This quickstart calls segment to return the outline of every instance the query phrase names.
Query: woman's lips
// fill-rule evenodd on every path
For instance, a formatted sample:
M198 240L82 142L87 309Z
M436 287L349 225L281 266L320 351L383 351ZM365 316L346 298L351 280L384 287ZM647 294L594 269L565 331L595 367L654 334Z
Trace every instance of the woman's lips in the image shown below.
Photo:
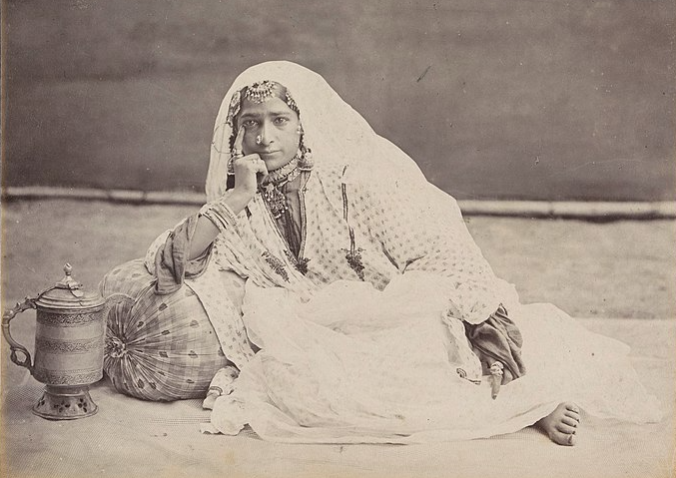
M271 151L267 152L260 152L258 153L261 158L264 159L270 158L275 156L275 155L279 153L279 151Z

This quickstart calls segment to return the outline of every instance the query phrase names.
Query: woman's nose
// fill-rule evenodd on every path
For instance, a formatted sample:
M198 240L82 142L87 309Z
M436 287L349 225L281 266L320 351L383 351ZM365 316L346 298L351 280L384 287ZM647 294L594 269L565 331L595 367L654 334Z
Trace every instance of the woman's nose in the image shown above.
M274 136L272 126L269 121L264 121L261 126L257 140L257 143L261 145L266 145L274 141Z

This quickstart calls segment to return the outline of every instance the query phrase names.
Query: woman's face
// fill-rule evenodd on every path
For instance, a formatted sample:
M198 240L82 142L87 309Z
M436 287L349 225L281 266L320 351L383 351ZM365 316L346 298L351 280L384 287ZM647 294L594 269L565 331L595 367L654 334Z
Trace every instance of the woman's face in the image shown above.
M245 128L242 150L244 154L258 154L265 163L268 171L279 169L291 161L298 152L300 137L300 121L297 113L290 108L283 100L275 96L261 103L257 103L244 99L238 118L237 125Z

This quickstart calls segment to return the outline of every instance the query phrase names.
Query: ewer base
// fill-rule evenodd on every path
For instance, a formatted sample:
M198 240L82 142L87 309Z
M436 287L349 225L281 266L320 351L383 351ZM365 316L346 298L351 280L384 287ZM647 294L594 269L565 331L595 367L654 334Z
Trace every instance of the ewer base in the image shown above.
M52 420L70 420L87 417L97 413L98 407L92 400L89 393L89 385L69 386L58 386L46 385L45 389L41 397L32 409L33 413L41 417Z

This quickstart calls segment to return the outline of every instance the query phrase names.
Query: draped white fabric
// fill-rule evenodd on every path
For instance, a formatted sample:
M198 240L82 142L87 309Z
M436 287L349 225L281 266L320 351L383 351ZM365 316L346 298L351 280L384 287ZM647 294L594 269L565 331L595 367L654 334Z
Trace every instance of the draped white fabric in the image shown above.
M326 169L341 169L345 166L350 166L345 181L369 181L373 179L392 182L404 179L413 188L425 188L426 181L415 162L407 155L388 140L377 135L361 115L345 102L338 95L321 76L299 65L283 61L261 63L246 70L236 79L223 100L215 125L211 151L211 156L206 185L207 199L212 200L221 196L225 190L225 182L230 151L229 142L233 132L227 121L229 107L233 96L244 87L265 80L275 81L285 86L299 107L305 144L311 148L317 160L315 168L319 171Z
M338 226L346 231L352 226L358 236L358 245L377 262L376 256L393 260L399 272L412 269L434 270L454 279L454 287L446 291L455 317L473 323L484 321L503 301L514 300L495 276L467 231L455 200L427 182L414 161L391 142L377 135L360 115L338 96L322 77L301 66L287 62L269 62L249 68L236 79L223 101L216 122L206 189L209 201L225 194L232 128L227 120L232 98L243 87L265 80L275 81L285 86L299 107L304 133L304 143L312 149L315 165L304 199L306 213L305 256L313 260L312 266L323 268L317 258L307 254L312 247L312 228L331 230ZM318 281L301 275L286 266L288 280L280 281L278 277L266 273L267 261L258 260L268 252L284 263L287 254L261 198L257 196L249 206L250 217L240 214L237 230L225 231L217 243L223 265L263 284L291 287L301 293L315 289ZM316 244L333 256L346 246L333 241L337 238L324 233L324 244ZM392 276L391 263L373 266L388 279ZM350 277L339 272L331 277L324 276L320 283ZM346 205L351 213L346 221L342 216ZM348 198L340 197L343 184Z
M223 101L215 126L206 190L209 201L225 195L232 129L227 119L233 95L253 83L271 79L285 86L299 107L305 145L312 149L315 165L301 194L304 228L301 254L308 260L306 272L300 269L259 194L237 218L237 224L218 235L206 273L186 282L201 299L227 355L232 353L241 373L231 386L232 393L217 399L212 416L212 430L235 435L247 423L265 439L294 442L412 442L476 438L515 431L550 413L561 400L576 400L588 413L642 422L656 419L659 410L654 398L647 396L626 357L628 351L622 344L587 332L554 306L521 306L513 287L496 277L469 234L454 199L427 182L411 157L379 135L319 75L289 62L269 62L250 68L236 79ZM467 379L481 380L481 368L466 339L462 322L480 323L503 304L524 336L523 356L528 373L504 387L497 400L492 400L485 382L478 386ZM218 274L234 272L247 281L243 306L222 291ZM262 349L254 356L241 344L242 331ZM358 251L363 269L360 276L345 255Z
M211 419L213 427L222 433L237 434L247 422L264 439L286 442L350 443L414 443L481 438L513 432L530 425L551 412L562 401L573 401L591 415L640 423L660 420L660 408L655 398L647 395L627 358L628 347L619 342L587 331L554 306L543 304L516 307L513 316L524 337L523 358L528 367L526 375L502 387L496 400L492 400L488 382L476 385L456 375L454 335L444 325L444 300L420 300L420 296L442 297L443 282L435 275L412 273L397 277L381 292L359 283L342 281L334 283L305 304L286 291L247 287L244 316L251 338L263 348L242 371L232 394L218 398Z

